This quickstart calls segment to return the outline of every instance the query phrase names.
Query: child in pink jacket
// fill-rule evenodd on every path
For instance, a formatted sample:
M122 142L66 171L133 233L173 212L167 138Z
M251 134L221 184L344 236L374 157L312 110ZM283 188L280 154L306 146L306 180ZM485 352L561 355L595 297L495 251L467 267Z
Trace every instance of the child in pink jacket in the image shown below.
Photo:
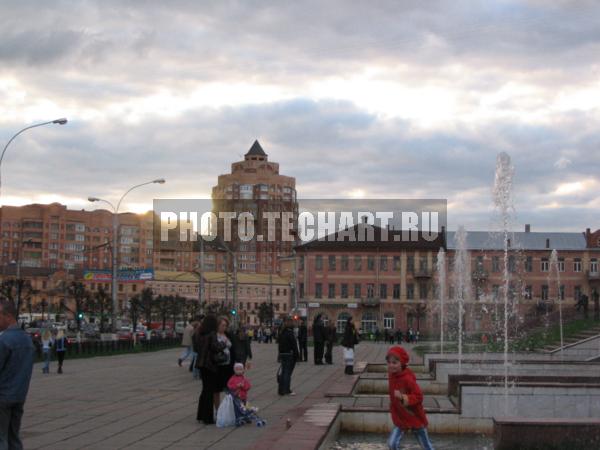
M247 401L248 392L251 387L251 385L247 378L244 375L245 369L243 363L236 363L234 366L234 374L229 380L227 384L228 389L236 396L242 400L245 405Z

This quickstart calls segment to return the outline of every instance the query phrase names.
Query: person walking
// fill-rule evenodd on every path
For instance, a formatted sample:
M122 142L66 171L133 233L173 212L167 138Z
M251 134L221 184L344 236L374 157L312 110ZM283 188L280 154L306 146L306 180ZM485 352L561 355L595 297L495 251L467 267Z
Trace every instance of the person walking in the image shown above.
M346 323L342 342L344 359L345 369L345 374L352 375L354 374L353 370L354 362L354 347L359 341L358 337L358 333L355 327L352 317L349 317Z
M322 319L322 315L318 314L315 318L313 322L313 328L314 354L314 365L322 365L323 363L324 348L325 338L325 330Z
M45 328L42 333L42 352L44 360L44 364L42 370L44 374L49 374L50 368L51 351L53 339L51 329Z
M192 346L192 338L194 331L194 325L191 320L186 326L183 331L181 345L183 349L178 359L178 364L181 368L183 362L192 355L193 351Z
M250 369L250 361L252 358L251 340L247 332L244 327L240 326L235 334L233 339L235 351L234 360L235 363L242 363L245 370Z
M63 374L63 365L66 352L67 348L67 340L64 333L64 330L60 329L57 333L55 341L55 350L57 358L58 364L57 374Z
M17 319L17 312L13 302L3 298L0 302L0 449L14 449L19 450L23 448L19 435L24 404L26 399L32 374L35 350L29 335L18 326Z
M304 362L308 362L308 351L307 347L308 331L306 324L306 319L302 317L298 333L298 338L300 354L299 360Z
M335 325L332 321L326 328L325 355L325 360L326 364L333 364L332 357L333 359L333 348L337 340L337 330Z
M279 336L278 345L278 359L281 364L280 369L280 374L277 378L278 384L278 394L282 396L285 395L296 395L291 389L291 379L295 364L299 357L299 353L297 340L293 332L293 321L291 317L287 317L284 322L283 327Z

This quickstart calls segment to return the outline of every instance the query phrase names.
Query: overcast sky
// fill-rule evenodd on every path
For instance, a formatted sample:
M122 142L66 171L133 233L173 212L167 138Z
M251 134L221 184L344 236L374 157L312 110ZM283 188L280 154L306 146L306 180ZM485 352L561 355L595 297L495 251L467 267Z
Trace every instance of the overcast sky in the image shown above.
M70 120L66 126L53 125L28 131L11 144L2 165L1 204L61 201L72 208L94 208L85 199L90 195L115 200L132 185L163 176L168 183L148 186L130 194L123 209L139 212L151 208L153 198L191 198L209 196L219 174L229 172L231 163L241 159L256 138L284 174L296 177L299 198L448 198L450 228L488 229L494 225L491 193L497 152L509 152L514 163L515 228L531 222L533 230L581 230L600 227L600 6L596 1L326 1L302 2L214 1L63 1L43 2L3 0L0 5L0 147L23 126L64 116Z

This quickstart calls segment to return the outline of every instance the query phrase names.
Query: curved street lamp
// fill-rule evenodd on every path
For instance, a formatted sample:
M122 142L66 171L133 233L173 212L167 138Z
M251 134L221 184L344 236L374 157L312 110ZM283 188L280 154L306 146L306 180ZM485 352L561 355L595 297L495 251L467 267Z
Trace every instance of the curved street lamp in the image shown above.
M22 129L12 136L11 138L4 147L2 152L0 156L0 190L1 188L1 167L4 155L7 149L13 140L18 136L27 130L37 127L52 124L64 125L69 121L65 118L60 118L51 121L35 124L26 127Z
M92 196L88 197L88 201L93 202L103 202L107 204L111 207L113 214L113 234L112 267L112 281L111 286L112 308L111 321L112 319L112 331L116 333L116 320L118 304L117 295L117 289L118 247L118 212L124 198L133 190L140 187L151 184L164 184L167 180L160 178L133 186L124 193L119 200L116 206L108 200Z

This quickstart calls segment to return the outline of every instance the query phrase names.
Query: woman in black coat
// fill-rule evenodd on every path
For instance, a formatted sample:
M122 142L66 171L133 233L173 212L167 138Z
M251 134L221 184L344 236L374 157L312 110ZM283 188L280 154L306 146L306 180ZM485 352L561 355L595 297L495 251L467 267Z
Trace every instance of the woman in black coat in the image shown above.
M325 327L324 327L321 313L315 317L313 324L313 329L314 355L314 365L322 365L323 363L324 350L325 338Z
M353 320L351 317L347 320L342 341L342 345L344 348L344 352L345 374L353 375L354 357L354 347L358 342L358 333L353 322Z
M243 364L248 369L250 364L249 361L252 357L251 341L243 327L239 327L237 332L234 337L235 357L234 355L235 362L239 362Z

